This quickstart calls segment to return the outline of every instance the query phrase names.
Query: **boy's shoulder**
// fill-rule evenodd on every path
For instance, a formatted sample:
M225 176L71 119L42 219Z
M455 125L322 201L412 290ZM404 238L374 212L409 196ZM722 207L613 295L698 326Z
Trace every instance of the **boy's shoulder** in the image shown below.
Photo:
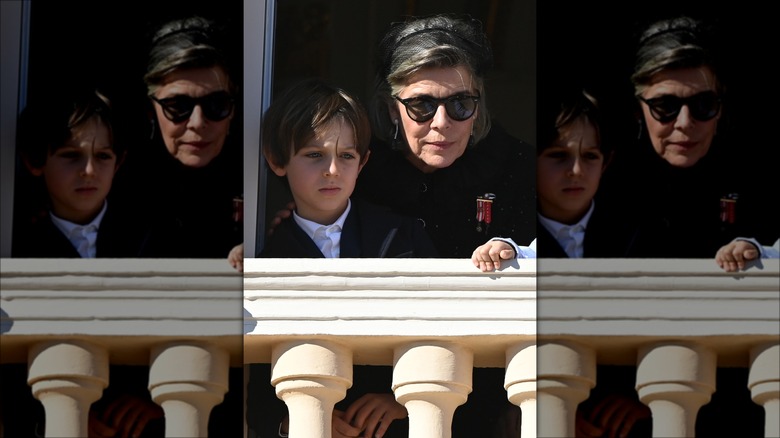
M436 257L436 252L420 221L412 217L401 215L384 206L377 205L353 198L351 208L343 225L340 253L343 258L423 257ZM280 223L266 240L264 248L257 256L263 258L318 258L323 256L312 240L297 224L291 217Z
M302 230L291 216L281 221L273 230L271 235L266 237L263 249L257 255L258 258L319 258L324 257L316 245L308 235Z
M67 237L56 227L48 213L45 215L28 222L15 225L12 240L12 257L17 258L80 258L79 252L75 249Z

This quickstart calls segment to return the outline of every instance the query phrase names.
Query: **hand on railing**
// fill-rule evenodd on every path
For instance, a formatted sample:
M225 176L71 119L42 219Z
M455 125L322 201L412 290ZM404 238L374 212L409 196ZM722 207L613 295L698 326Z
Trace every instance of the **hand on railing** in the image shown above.
M239 272L243 272L243 262L244 244L242 243L235 246L229 253L227 258L229 263L235 270Z
M344 411L335 410L333 411L332 426L332 438L355 438L362 437L362 430L359 428L352 425L344 419L345 415Z
M364 395L350 405L347 409L344 414L343 420L361 430L360 436L364 438L382 438L392 422L395 420L399 420L407 417L407 412L404 406L398 403L392 394L369 393Z
M745 269L745 264L749 261L755 260L760 255L759 251L754 244L746 240L735 240L720 248L717 252L715 258L717 265L727 272L734 272Z
M638 421L651 418L651 413L648 407L633 398L618 394L609 394L590 409L578 409L576 417L576 438L626 438Z
M130 395L122 395L107 405L101 413L91 408L89 415L89 438L111 438L116 437L127 438L140 436L150 420L162 418L164 414L162 408L152 402Z
M500 240L491 240L475 249L472 254L471 260L475 267L479 268L483 272L491 272L500 268L502 260L510 260L516 257L515 251L512 246L505 242Z

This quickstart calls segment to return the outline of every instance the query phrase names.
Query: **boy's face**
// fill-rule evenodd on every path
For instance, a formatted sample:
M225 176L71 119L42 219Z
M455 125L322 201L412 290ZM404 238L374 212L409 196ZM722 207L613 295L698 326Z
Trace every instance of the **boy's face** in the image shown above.
M71 136L63 146L49 154L43 167L30 169L35 176L43 176L51 202L52 212L58 217L79 224L89 223L99 213L110 190L115 171L118 165L117 154L113 151L108 128L98 117L94 116L71 130Z
M350 125L341 119L337 118L330 121L316 132L314 137L294 154L286 166L279 167L269 163L273 171L278 175L287 177L296 205L297 213L304 218L324 225L333 224L344 211L354 188L357 177L365 162L361 163L361 158L356 148L353 129Z
M597 131L583 116L560 129L558 137L552 145L542 151L537 158L537 177L539 208L542 215L553 220L567 224L573 224L579 221L589 209L592 200L596 193L604 167L604 156L599 147Z

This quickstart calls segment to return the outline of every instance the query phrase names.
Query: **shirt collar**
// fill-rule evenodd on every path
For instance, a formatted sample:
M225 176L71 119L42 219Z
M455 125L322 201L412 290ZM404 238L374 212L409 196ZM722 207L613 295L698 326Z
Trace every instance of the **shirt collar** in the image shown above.
M577 232L578 230L585 231L590 218L591 217L595 207L595 201L592 200L590 207L584 216L577 223L570 225L561 223L557 221L548 218L539 213L538 216L540 223L549 231L552 236L557 236L560 231L566 229L570 229Z
M83 232L98 231L103 218L107 209L107 200L105 200L102 208L95 218L90 223L82 225L60 218L50 211L50 216L54 225L67 236L71 236L72 232Z
M333 224L325 225L303 218L297 214L297 211L293 211L293 218L295 221L308 236L313 239L315 232L320 229L330 229L335 228L338 232L342 229L347 216L351 208L351 200L348 199L348 203L345 210Z

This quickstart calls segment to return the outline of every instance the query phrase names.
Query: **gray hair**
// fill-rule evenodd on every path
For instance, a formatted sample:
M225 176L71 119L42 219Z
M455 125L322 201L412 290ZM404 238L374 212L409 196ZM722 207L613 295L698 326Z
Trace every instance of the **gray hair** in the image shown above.
M451 15L438 15L424 18L415 18L403 23L395 23L379 45L379 62L372 108L372 118L375 136L388 142L392 137L395 129L389 109L393 99L403 88L412 75L425 68L453 67L462 66L466 67L472 75L472 85L480 94L480 107L475 119L473 129L474 143L478 142L488 134L490 127L490 117L487 109L484 85L484 77L487 71L492 65L492 52L489 41L483 32L479 21L468 18L461 18Z
M150 97L164 81L166 76L178 70L198 68L221 67L228 78L228 92L232 95L236 95L236 87L231 79L227 61L224 57L218 40L219 32L214 22L200 17L190 17L171 21L161 26L154 35L149 53L146 72L144 78Z
M638 97L650 84L652 77L661 71L674 69L708 67L716 78L716 92L721 93L721 86L718 80L715 60L710 49L711 42L710 37L702 22L688 17L677 17L656 22L648 27L640 38L635 60L634 69L631 79Z

